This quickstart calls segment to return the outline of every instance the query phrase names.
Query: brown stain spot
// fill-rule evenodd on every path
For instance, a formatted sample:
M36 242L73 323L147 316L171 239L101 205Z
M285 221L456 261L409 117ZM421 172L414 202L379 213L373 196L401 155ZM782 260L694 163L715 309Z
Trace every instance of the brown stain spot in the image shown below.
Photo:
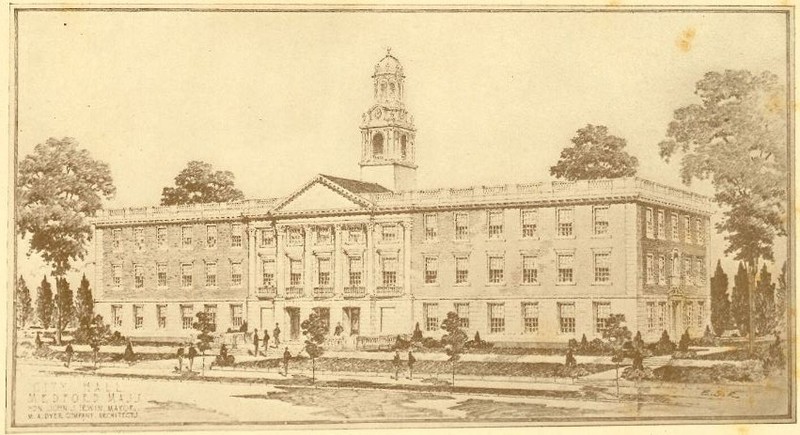
M749 433L749 427L747 426L746 426L741 425L737 426L737 433L740 435L748 435Z
M679 49L684 52L687 52L691 50L693 41L696 35L696 29L690 26L683 31L681 33L676 41L676 44Z
M786 107L785 96L781 94L777 93L772 93L767 99L766 104L765 102L767 113L779 114L784 113Z
M620 1L622 0L609 0L608 2L608 6L612 6L612 7L616 6L620 6L622 2Z

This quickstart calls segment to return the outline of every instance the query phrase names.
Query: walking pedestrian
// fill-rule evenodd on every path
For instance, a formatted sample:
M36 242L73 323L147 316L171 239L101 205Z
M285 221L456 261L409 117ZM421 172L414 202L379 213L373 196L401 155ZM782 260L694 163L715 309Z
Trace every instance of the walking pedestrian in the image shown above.
M254 351L253 354L256 358L259 354L259 338L257 329L254 329L253 338Z
M69 368L70 366L71 361L73 357L74 351L72 346L71 343L68 343L65 349L66 358L66 362L65 367Z
M273 331L273 337L275 344L276 349L280 344L280 335L281 331L277 322Z
M338 337L339 335L340 337L343 332L343 328L340 322L337 322L337 326L335 328L334 332L334 336Z
M183 345L179 346L176 353L178 361L178 367L177 365L176 370L178 373L182 372L183 362L183 361L185 354L185 350Z
M96 340L94 341L93 341L91 345L93 357L93 362L94 368L97 368L97 365L99 357L99 351L100 349L99 344Z
M266 328L263 332L263 340L264 356L267 356L269 343L270 337Z
M196 348L195 348L194 344L190 344L188 351L189 367L189 371L190 373L193 369L193 362L198 353Z
M287 346L283 354L283 364L284 370L283 374L284 376L288 376L288 367L289 361L291 357L291 352L290 354L289 350Z
M37 349L39 349L42 347L43 343L41 337L40 332L38 332L36 333L35 344Z
M408 360L407 362L409 370L409 379L413 379L413 368L416 361L416 360L411 351L409 351L408 354Z
M393 365L395 369L395 374L394 378L395 380L399 380L399 372L401 369L402 363L401 358L399 354L399 350L396 350L396 352L393 361Z

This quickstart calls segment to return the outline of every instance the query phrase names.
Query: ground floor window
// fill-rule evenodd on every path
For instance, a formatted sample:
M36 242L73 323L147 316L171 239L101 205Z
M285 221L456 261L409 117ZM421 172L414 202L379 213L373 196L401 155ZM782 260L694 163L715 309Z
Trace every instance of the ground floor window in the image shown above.
M242 312L243 314L243 309L242 305L230 305L231 313L231 328L240 328L243 323L243 319Z
M112 325L116 327L121 327L122 325L122 319L121 315L122 307L121 305L112 305L111 309Z
M666 329L667 307L667 302L659 302L658 305L657 316L657 320L658 330L662 331Z
M696 304L698 305L697 314L697 328L702 329L704 325L703 325L705 314L705 305L703 301L700 301Z
M459 318L459 327L463 329L468 329L470 324L469 319L469 303L455 303L454 306L455 311Z
M656 306L655 302L646 302L646 310L647 328L648 332L655 332L656 328Z
M139 305L135 305L133 306L134 328L137 329L142 329L143 327L143 306Z
M320 320L326 332L330 330L330 309L325 307L317 307L313 308L313 312L315 312Z
M193 312L192 314L193 309L192 305L182 305L181 307L182 329L192 329L193 319Z
M608 324L610 319L611 313L611 308L610 303L606 302L594 302L595 328L596 334L602 335L608 328Z
M167 305L157 305L157 316L158 328L160 329L164 329L166 328L167 318Z
M436 331L439 329L438 304L432 303L423 303L424 319L425 327L426 331Z
M216 323L217 306L215 305L205 305L204 308L205 313L207 314L209 323L214 326L215 329L217 321Z
M505 333L505 321L504 304L494 303L488 304L489 324L489 331L494 334L499 333Z
M558 303L559 314L559 318L560 328L561 333L575 333L576 329L575 308L575 303Z
M523 328L525 333L534 333L538 332L539 326L539 322L538 303L532 302L528 303L523 303L522 306Z

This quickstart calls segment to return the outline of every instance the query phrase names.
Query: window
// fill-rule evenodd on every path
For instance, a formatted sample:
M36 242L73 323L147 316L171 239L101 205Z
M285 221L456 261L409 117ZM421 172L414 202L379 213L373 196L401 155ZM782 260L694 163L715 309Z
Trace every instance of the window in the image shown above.
M262 285L266 287L275 287L275 259L263 259L262 262Z
M502 283L504 279L504 258L501 256L490 256L488 260L489 260L489 283Z
M112 305L111 309L112 325L116 327L121 327L122 325L122 320L121 316L122 306L120 305Z
M666 259L664 255L660 255L658 259L658 285L666 285Z
M397 240L397 226L392 224L385 224L381 226L381 240L384 242L392 242Z
M363 243L364 237L364 233L363 229L359 228L350 228L348 232L348 243L355 244L359 244Z
M537 333L539 328L539 308L538 303L522 303L523 329L525 333Z
M691 301L687 301L685 307L685 323L684 323L687 328L691 326L694 319L694 303Z
M231 263L231 285L234 287L238 287L242 285L242 261L239 261Z
M596 283L606 283L610 282L610 252L595 252L594 255L594 279Z
M686 285L690 285L693 281L692 262L690 257L688 256L684 256L684 281Z
M157 305L156 309L157 313L157 323L159 329L165 329L167 321L167 305Z
M666 238L665 217L665 213L663 210L659 210L657 215L656 230L657 238L662 239L662 240Z
M695 273L696 283L697 287L702 287L705 283L706 278L705 275L705 263L703 257L697 257L695 261L696 261Z
M290 269L289 267L290 275L289 284L293 287L297 287L302 285L303 277L303 269L302 261L298 259L290 259Z
M467 240L469 235L468 213L456 213L454 218L455 224L455 240Z
M438 239L438 228L437 215L433 213L429 213L424 215L424 225L425 241L432 241Z
M436 284L438 276L438 257L425 257L425 268L424 275L426 284Z
M679 241L679 224L678 215L674 213L671 216L671 239L674 241Z
M139 264L134 264L134 280L135 288L140 289L144 287L144 267Z
M204 305L204 310L207 315L208 320L210 324L216 326L217 305Z
M538 210L532 209L528 210L522 210L521 214L522 228L522 238L533 238L537 237L538 221Z
M242 225L238 223L232 223L231 226L231 247L238 248L242 247Z
M704 324L703 326L705 315L705 306L704 301L698 301L697 304L698 308L697 313L697 321L696 325L698 329L699 329L703 328Z
M537 257L532 255L523 255L522 282L525 284L538 284L538 276Z
M322 245L331 245L333 237L332 236L332 228L328 226L318 227L316 232L317 244Z
M112 247L114 251L121 251L122 249L122 230L117 228L118 229L113 229L111 230L112 240Z
M502 211L488 211L488 234L490 239L497 239L502 238L503 234L503 230L504 218Z
M217 287L217 262L207 262L205 266L206 274L206 287Z
M672 274L673 280L677 281L680 277L680 260L679 255L677 251L674 251L672 257ZM674 285L677 282L673 282Z
M206 225L206 248L215 248L217 243L217 229L216 225Z
M192 246L192 226L181 226L181 244L182 248L186 249L190 249Z
M558 306L559 313L559 317L560 333L575 333L576 329L575 310L575 303L559 303Z
M163 288L167 287L167 263L158 263L156 268L157 270L157 285L159 288Z
M598 335L602 335L607 329L611 315L611 307L610 303L606 302L596 302L594 304L595 327L595 331Z
M301 228L290 228L288 232L288 244L294 246L298 246L303 245L303 234Z
M331 287L331 259L327 257L321 257L317 259L318 274L317 279L319 287Z
M157 245L159 249L167 249L168 246L167 241L167 227L156 227L156 233Z
M648 332L654 332L656 329L656 309L655 302L646 302L646 314L647 328Z
M608 234L609 228L609 219L608 215L609 211L609 206L595 206L593 209L593 230L595 235L604 235Z
M112 265L112 280L113 286L118 288L121 287L122 279L122 266L118 264L114 264L116 265Z
M187 288L192 286L192 264L181 264L181 287Z
M143 327L143 307L140 305L135 305L133 306L134 328L137 329L142 329Z
M261 236L260 241L260 247L271 247L275 245L275 235L273 230L269 229L263 229L259 231Z
M182 329L186 330L187 329L192 329L193 320L193 316L192 312L193 308L191 305L181 305L181 309Z
M145 251L145 245L144 228L140 227L137 227L133 229L135 245L135 249L138 251Z
M489 331L494 334L499 333L505 333L505 321L504 304L494 303L488 304L489 324Z
M649 284L655 284L655 278L653 258L653 254L647 254L645 263L646 283Z
M459 318L459 327L464 329L468 329L470 324L469 320L469 303L455 303L454 306L455 311Z
M571 208L561 208L557 210L557 235L560 237L569 237L573 236L574 210Z
M684 220L684 229L685 243L689 244L692 242L692 238L690 222L690 217L685 215Z
M658 305L657 317L657 321L658 329L662 331L666 329L667 307L666 302L659 302Z
M398 266L396 257L381 257L382 271L382 279L384 287L393 287L397 285L397 266Z
M558 283L565 283L570 284L574 282L573 271L574 254L570 253L563 253L557 255L557 277Z
M434 303L424 303L423 306L424 316L424 320L426 331L436 331L439 329L438 308L438 304Z
M696 236L697 244L702 245L705 243L705 229L704 229L702 220L699 217L695 222L695 232Z
M362 287L362 276L363 264L362 257L358 256L354 256L348 258L349 264L349 285L352 287Z
M455 280L456 284L464 284L468 283L469 277L469 262L468 257L464 256L460 256L455 258L456 266L456 275Z
M231 321L231 326L234 328L240 328L243 323L243 319L242 312L243 314L242 305L237 304L235 305L230 305Z
M650 207L645 210L645 222L646 238L653 238L654 234L653 221L653 211Z

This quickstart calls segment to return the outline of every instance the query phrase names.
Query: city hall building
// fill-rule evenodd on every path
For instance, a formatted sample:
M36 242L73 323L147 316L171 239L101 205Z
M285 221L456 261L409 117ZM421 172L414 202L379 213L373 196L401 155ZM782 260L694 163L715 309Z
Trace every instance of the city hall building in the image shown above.
M541 343L600 337L611 314L624 314L627 326L652 341L667 329L673 337L688 328L693 335L701 334L709 320L708 258L709 198L638 178L536 182L522 184L415 190L415 126L404 104L405 78L402 65L388 53L374 69L374 102L364 114L361 129L360 181L319 174L286 197L214 204L130 208L104 211L96 217L92 250L97 311L114 328L131 337L186 337L197 334L191 327L199 310L211 313L219 331L238 330L245 321L249 329L270 330L280 324L283 339L302 340L300 323L315 311L333 328L340 323L346 337L376 337L410 333L417 322L426 336L440 336L440 326L449 311L456 312L465 331L496 343Z

